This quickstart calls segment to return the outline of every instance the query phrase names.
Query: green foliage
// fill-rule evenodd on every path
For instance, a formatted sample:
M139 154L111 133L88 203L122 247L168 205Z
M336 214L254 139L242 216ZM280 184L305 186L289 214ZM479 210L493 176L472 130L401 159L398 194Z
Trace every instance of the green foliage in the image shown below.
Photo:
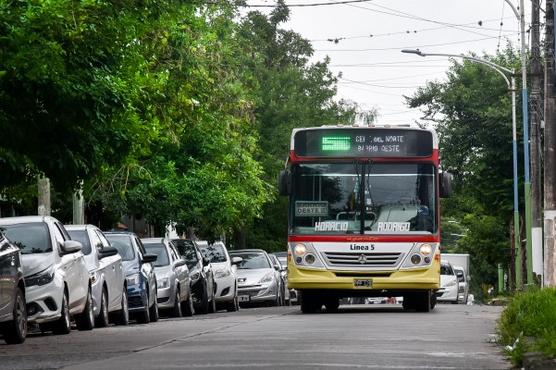
M483 294L482 285L496 285L496 263L507 263L510 248L509 227L513 212L512 131L511 102L508 86L500 75L489 67L466 60L460 63L454 62L448 73L446 82L430 82L413 96L406 98L409 106L423 108L425 122L436 127L440 140L440 150L443 168L453 173L455 177L454 196L450 199L444 199L441 204L443 219L443 241L451 251L471 254L471 290L480 301ZM519 68L519 55L510 47L495 56L485 55L480 57L511 69ZM455 233L466 235L456 240L447 236L455 229L461 231Z
M244 62L252 81L256 81L253 91L254 99L256 103L254 111L260 139L260 151L258 157L264 168L264 179L275 188L278 173L283 167L288 154L292 129L296 127L305 127L352 122L355 117L355 107L345 102L335 100L337 78L328 70L329 59L312 64L308 61L314 53L310 42L294 32L280 28L289 18L289 9L280 0L277 7L267 16L257 11L249 13L241 22L238 33ZM284 249L286 244L287 230L287 200L277 197L277 193L274 189L271 194L274 199L263 207L263 218L255 220L247 235L247 246L254 246L271 251Z
M556 357L556 288L542 288L516 294L508 305L504 310L498 323L497 329L500 336L501 343L508 346L506 348L508 353L515 365L520 366L523 358L523 354L528 351L538 351L550 357Z

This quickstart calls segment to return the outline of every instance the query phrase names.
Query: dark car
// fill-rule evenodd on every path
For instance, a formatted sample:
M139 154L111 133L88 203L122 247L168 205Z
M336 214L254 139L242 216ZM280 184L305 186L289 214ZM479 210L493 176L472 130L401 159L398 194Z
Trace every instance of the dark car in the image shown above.
M14 245L0 232L0 332L7 344L15 344L24 342L27 332L27 316L25 294L25 287L23 273L21 265L20 250Z
M201 252L198 242L187 239L175 239L173 242L181 256L185 258L189 271L190 275L191 291L193 295L194 301L195 312L201 314L212 313L216 311L215 289L214 276L210 262Z
M125 274L127 282L128 306L130 316L134 318L141 323L147 323L151 321L157 321L159 317L157 298L157 282L153 264L156 260L157 256L152 254L148 254L139 238L134 233L128 232L104 232L111 245L117 249L122 259Z

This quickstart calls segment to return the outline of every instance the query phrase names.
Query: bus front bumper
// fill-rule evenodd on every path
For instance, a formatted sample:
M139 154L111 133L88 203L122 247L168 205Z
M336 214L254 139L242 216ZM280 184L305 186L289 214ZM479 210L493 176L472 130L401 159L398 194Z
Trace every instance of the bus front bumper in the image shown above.
M313 289L367 291L387 291L436 290L440 288L439 273L440 275L440 264L436 261L428 268L413 270L400 270L379 272L371 271L352 271L320 270L299 268L290 263L288 275L288 288L301 290L308 289ZM356 282L360 282L368 279L368 286L356 286Z

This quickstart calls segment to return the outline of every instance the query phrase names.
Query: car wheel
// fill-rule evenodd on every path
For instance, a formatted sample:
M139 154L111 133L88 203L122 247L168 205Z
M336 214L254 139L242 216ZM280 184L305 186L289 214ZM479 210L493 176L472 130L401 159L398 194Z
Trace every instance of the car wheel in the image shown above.
M62 300L61 309L61 317L51 325L41 325L40 327L41 331L48 331L50 328L54 334L69 334L71 329L71 321L68 302L67 294L64 292Z
M92 330L94 327L94 314L93 309L91 289L89 288L86 299L86 304L83 312L76 316L76 325L78 330Z
M97 327L107 327L109 324L108 302L108 297L106 289L103 289L101 297L100 310L99 316L96 318L95 325Z
M239 305L238 298L236 295L233 300L227 304L227 308L226 308L228 312L235 312L239 310Z
M208 289L205 285L205 288L202 293L201 300L201 301L198 308L196 308L196 313L201 314L207 314L209 310L209 302L208 293Z
M27 334L27 315L25 298L23 293L20 288L17 288L14 303L13 316L13 320L2 325L1 332L7 344L19 344L24 342Z
M151 322L157 322L159 319L159 312L158 303L156 299L155 302L153 304L150 308L150 316Z
M217 312L216 305L215 295L213 291L212 296L212 298L209 304L209 313L215 313Z
M136 321L142 324L147 324L151 321L150 316L150 311L149 302L150 304L149 296L147 292L145 307L142 310L142 311L136 314ZM147 291L148 292L148 288Z
M194 312L195 313L192 296L191 297L191 292L188 296L187 300L181 303L182 307L182 312L184 316L188 317L193 316Z
M127 289L124 285L123 289L121 301L121 309L115 313L115 320L116 325L120 325L124 326L129 324L129 313L128 302Z
M172 311L172 316L175 317L182 317L182 308L180 300L180 293L179 288L176 293L174 305Z

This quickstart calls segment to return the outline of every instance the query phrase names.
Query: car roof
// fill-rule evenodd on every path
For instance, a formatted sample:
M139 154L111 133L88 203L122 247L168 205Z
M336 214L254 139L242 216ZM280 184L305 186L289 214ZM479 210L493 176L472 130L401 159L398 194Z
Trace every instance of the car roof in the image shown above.
M43 222L52 221L50 222L59 221L55 218L50 216L45 216L33 215L31 216L24 216L10 217L6 217L0 218L0 224L9 225L13 224L28 223L32 223Z
M157 243L166 243L164 242L169 240L168 239L159 237L154 237L156 238L141 238L141 242L144 244Z
M133 232L121 230L111 230L109 231L104 231L102 232L106 235L111 235L109 234L116 235L123 235L134 236L138 236Z
M64 227L68 230L85 230L91 228L97 229L98 227L94 225L89 224L75 225L71 224L69 225L64 225Z
M230 254L235 253L265 253L267 252L261 249L240 249L238 250L233 250L229 251Z

